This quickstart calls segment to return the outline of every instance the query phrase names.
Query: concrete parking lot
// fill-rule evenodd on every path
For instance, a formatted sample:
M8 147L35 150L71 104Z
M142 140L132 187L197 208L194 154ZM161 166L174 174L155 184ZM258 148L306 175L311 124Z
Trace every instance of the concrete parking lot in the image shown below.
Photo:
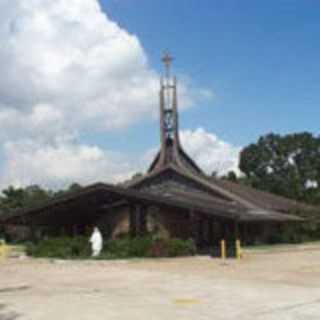
M123 261L57 261L26 259L11 259L0 262L0 319L60 320L97 320L108 319L135 320L206 319L225 320L229 319L254 320L320 319L320 245L301 246L268 250L258 250L247 252L241 261L229 260L225 263L209 257L199 257L168 259L150 259Z

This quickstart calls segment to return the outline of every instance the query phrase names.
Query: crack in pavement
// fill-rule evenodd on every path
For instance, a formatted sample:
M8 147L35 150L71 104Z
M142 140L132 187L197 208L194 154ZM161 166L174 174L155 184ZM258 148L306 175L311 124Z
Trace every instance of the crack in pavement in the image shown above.
M303 307L308 305L312 305L318 303L320 303L320 299L316 299L316 300L300 303L292 305L289 305L281 307L270 309L266 311L262 312L258 312L251 314L254 316L261 316L279 312L287 311Z
M31 289L31 288L32 287L24 285L26 286L11 287L1 288L0 289L0 293L7 293L11 292L22 291L26 290Z

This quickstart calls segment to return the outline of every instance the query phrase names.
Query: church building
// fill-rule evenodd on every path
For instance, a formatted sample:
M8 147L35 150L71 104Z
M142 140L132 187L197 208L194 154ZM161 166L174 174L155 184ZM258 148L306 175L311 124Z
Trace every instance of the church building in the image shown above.
M286 225L299 222L301 218L289 213L310 210L309 206L278 196L235 183L206 175L183 149L179 137L179 122L177 89L177 79L169 74L172 58L166 54L163 59L166 68L166 72L160 83L160 135L161 141L160 150L144 175L123 184L115 185L100 183L84 187L77 191L64 194L38 206L17 211L0 222L6 226L21 226L45 235L58 235L64 233L83 234L88 226L98 226L106 238L116 238L128 234L135 236L150 233L157 234L161 237L172 237L186 239L192 238L199 249L217 244L221 239L232 240L239 238L245 243L253 243L257 241L271 241Z

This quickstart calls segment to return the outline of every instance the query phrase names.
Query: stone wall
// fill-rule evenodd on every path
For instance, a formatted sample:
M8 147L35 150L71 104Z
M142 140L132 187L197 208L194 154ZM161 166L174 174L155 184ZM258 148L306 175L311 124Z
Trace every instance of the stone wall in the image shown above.
M146 231L153 234L157 235L162 238L177 237L186 239L190 237L190 225L187 213L182 211L161 209L154 207L148 207L146 214ZM120 207L110 209L106 211L103 217L96 223L103 233L105 237L114 239L126 234L130 234L130 210L129 206L118 206Z
M104 236L110 239L114 239L126 234L130 233L130 210L128 206L120 206L115 208L109 209L104 215L97 223L98 226L102 232Z
M158 235L159 237L166 238L173 237L185 239L188 239L191 235L189 218L187 213L182 211L175 210L171 210L150 208L148 211L147 220L147 227L148 231Z

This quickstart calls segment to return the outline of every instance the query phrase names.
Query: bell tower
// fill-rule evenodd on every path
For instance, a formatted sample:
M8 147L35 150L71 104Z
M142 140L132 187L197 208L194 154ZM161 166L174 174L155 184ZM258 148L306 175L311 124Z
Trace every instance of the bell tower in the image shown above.
M150 167L149 172L161 169L167 166L172 165L184 170L191 171L194 173L202 174L201 170L187 154L185 153L180 144L179 135L179 121L178 108L177 85L177 78L171 75L171 66L173 61L173 57L169 53L165 53L162 59L165 69L165 74L161 77L160 84L160 133L161 145L160 150Z
M173 59L167 52L162 59L165 66L165 76L161 78L160 85L160 124L161 144L162 154L164 158L167 153L169 157L168 148L174 149L172 151L176 150L179 144L178 125L177 100L177 82L176 77L171 77L171 64Z

